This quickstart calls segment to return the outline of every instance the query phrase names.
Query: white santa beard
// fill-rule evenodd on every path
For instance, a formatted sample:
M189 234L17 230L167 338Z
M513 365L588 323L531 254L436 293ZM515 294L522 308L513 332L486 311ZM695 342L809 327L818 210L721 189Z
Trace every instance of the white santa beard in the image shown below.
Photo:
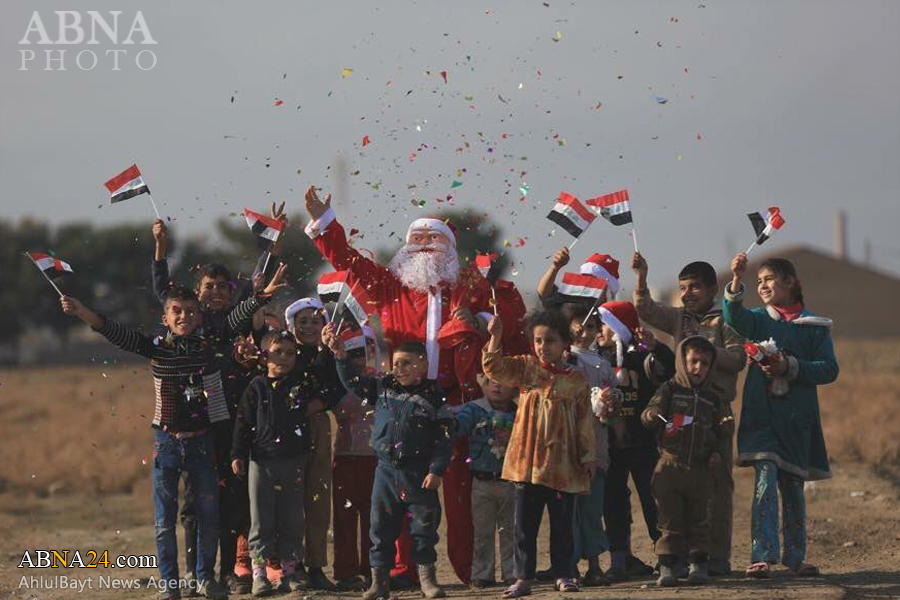
M421 247L405 245L395 254L388 267L392 273L398 277L403 285L417 291L425 292L441 283L455 283L459 273L459 264L457 255L452 249L448 252L440 251L421 251Z

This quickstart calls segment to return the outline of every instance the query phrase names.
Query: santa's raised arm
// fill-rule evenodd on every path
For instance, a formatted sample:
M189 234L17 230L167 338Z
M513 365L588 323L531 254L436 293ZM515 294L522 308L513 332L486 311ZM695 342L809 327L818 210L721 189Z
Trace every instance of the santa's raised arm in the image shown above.
M312 186L306 193L306 207L311 219L305 230L323 256L338 270L349 270L358 284L366 287L370 298L377 306L387 340L393 347L405 341L424 341L428 353L429 367L428 377L437 380L452 399L460 385L474 378L474 373L460 372L459 346L472 344L483 336L491 316L489 283L472 267L461 268L456 248L456 237L452 224L433 218L416 219L409 227L405 243L386 267L366 257L349 245L343 227L337 222L329 194L322 202Z

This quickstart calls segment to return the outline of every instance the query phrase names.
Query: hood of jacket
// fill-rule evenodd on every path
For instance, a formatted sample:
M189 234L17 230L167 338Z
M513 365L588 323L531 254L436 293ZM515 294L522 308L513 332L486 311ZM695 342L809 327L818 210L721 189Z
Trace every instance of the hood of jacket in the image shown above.
M678 385L688 388L702 390L709 388L711 384L711 375L714 369L717 351L714 345L704 337L696 335L684 338L678 345L676 349L676 369L675 380ZM693 385L688 374L686 363L686 348L688 344L693 345L698 345L707 349L712 355L712 359L706 377L702 383L698 386Z

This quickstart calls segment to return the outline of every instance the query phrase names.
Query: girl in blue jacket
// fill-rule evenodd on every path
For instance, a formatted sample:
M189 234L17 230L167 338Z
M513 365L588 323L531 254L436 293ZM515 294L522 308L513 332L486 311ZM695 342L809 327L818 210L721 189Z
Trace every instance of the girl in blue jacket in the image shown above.
M839 374L830 333L832 320L813 315L805 306L800 282L793 264L786 259L768 259L758 269L757 291L765 306L750 310L743 306L744 285L740 281L747 268L747 256L740 252L732 262L733 281L726 287L723 314L726 323L751 342L774 340L779 352L764 362L752 362L745 381L738 438L738 466L754 466L756 473L751 522L752 550L747 576L768 577L769 565L779 562L778 494L781 493L784 546L780 561L796 575L818 575L818 568L806 562L806 526L804 482L831 477L818 405L817 386L834 382Z

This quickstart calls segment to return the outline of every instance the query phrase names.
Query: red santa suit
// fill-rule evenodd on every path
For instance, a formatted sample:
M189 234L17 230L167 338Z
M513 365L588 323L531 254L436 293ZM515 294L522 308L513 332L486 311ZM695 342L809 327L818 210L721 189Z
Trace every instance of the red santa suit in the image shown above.
M473 347L483 345L485 338L465 323L451 319L451 313L458 307L468 308L474 313L490 319L490 286L478 272L471 268L461 269L456 283L423 292L406 287L391 270L365 257L348 244L343 227L336 221L333 210L329 208L321 217L307 225L306 232L324 257L336 270L349 270L356 280L366 287L368 295L377 308L388 344L393 348L406 341L424 342L428 357L428 378L437 380L451 404L460 404L481 394L474 381L475 373L463 356L468 356ZM456 445L452 462L443 477L447 532L448 555L455 572L462 582L469 582L472 556L471 482L466 462L468 451L465 439L461 439ZM402 536L398 543L397 563L391 574L414 576L415 570L410 558L408 537ZM454 234L442 223L432 219L416 221L410 229L439 229L455 244Z

